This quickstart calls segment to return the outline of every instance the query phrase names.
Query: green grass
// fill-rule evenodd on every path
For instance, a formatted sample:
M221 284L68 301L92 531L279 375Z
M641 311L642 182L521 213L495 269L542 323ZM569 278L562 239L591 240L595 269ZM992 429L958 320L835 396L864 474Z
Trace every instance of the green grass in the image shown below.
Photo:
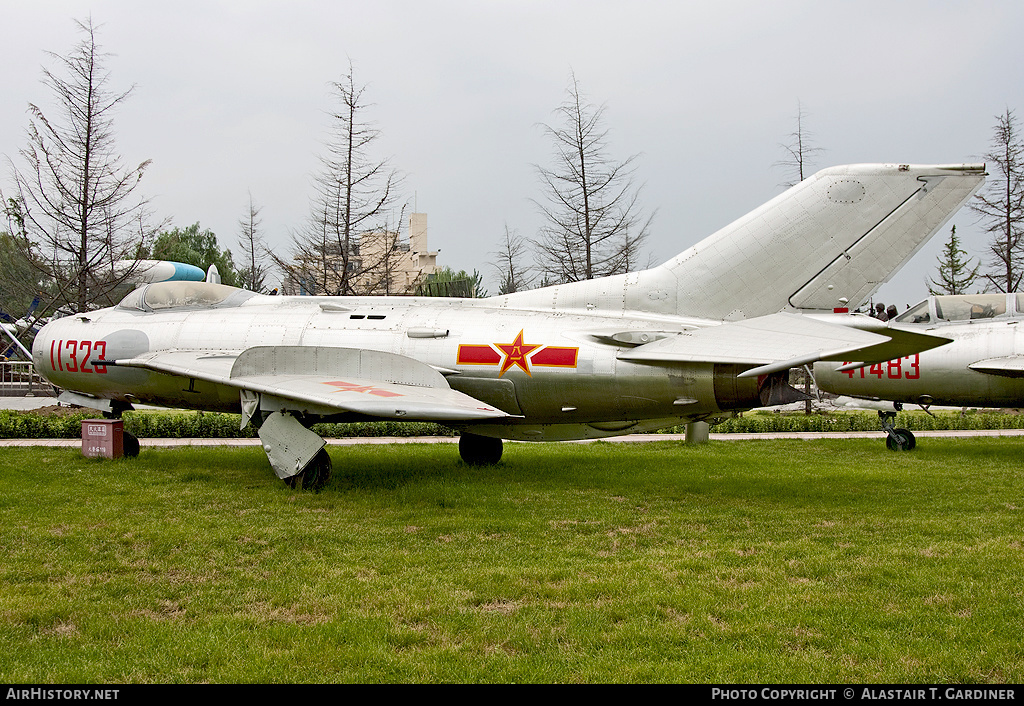
M322 494L295 493L274 478L260 448L144 449L138 460L90 461L72 449L5 449L0 456L0 682L1016 682L1024 681L1024 475L1020 462L1024 439L928 439L914 453L890 454L879 440L713 442L696 448L666 441L641 444L507 444L503 462L489 469L464 466L451 444L331 447L335 476Z

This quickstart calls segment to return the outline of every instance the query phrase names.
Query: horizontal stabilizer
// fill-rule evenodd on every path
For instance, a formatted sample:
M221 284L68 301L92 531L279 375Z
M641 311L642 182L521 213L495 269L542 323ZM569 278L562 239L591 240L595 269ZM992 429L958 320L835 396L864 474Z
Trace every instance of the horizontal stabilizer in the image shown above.
M841 361L848 360L879 362L912 354L948 343L950 339L889 328L876 331L867 331L854 327L789 313L779 313L744 321L728 323L685 332L621 353L619 359L637 362L703 362L749 364L757 367L741 373L740 377L749 377L777 372L822 360Z

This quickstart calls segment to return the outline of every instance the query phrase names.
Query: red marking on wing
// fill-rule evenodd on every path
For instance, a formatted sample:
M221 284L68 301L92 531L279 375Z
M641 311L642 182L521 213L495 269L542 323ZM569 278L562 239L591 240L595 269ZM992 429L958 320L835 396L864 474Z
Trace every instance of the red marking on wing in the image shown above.
M405 396L400 393L377 388L369 385L362 385L341 381L332 381L323 383L324 384L334 386L338 388L337 392L356 392L369 394L382 397L390 397Z

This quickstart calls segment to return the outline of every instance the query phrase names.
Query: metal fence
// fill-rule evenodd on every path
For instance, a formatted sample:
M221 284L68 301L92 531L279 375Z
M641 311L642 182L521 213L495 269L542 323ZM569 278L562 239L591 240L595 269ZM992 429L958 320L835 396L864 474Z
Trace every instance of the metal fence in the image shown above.
M54 394L55 388L43 379L34 371L32 363L27 361L0 361L0 397L5 396L50 395Z

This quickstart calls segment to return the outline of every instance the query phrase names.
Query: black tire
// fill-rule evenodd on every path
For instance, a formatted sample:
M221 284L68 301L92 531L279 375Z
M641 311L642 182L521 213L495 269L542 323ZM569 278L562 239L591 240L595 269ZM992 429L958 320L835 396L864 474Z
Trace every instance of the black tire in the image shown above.
M303 472L304 479L303 488L314 492L318 492L324 488L330 480L332 472L332 461L325 447L321 449Z
M470 465L494 465L500 461L503 451L503 441L499 438L494 438L465 433L460 436L459 448L460 455L464 462Z
M886 439L886 445L889 450L896 451L906 451L913 450L916 446L916 439L912 432L906 429L900 428L896 428L892 431L899 439L899 444L892 436L887 434Z
M294 489L308 490L314 492L318 492L326 486L330 479L332 471L332 462L326 448L321 448L320 450L300 473L283 480L289 488Z
M133 458L138 456L140 452L140 446L138 438L132 434L127 432L122 432L122 449L124 457Z

